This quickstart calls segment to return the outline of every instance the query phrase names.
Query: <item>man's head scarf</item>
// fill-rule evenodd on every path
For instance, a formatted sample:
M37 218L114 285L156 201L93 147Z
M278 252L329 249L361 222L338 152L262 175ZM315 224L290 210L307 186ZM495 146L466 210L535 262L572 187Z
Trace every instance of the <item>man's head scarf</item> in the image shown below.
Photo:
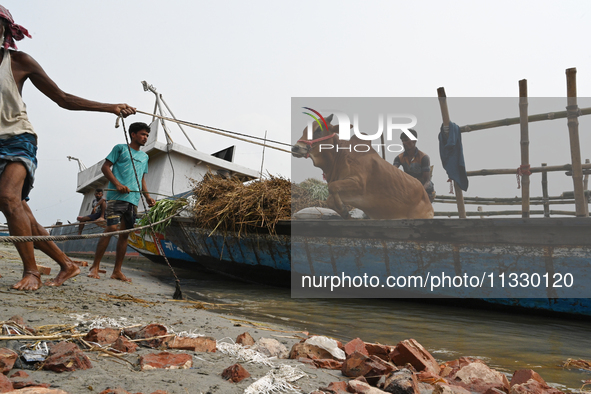
M15 40L20 41L26 36L30 38L32 36L28 33L27 29L19 25L15 24L12 16L8 10L0 4L0 17L7 21L7 25L5 29L4 36L4 41L2 44L3 48L6 49L10 48L17 49L16 45Z

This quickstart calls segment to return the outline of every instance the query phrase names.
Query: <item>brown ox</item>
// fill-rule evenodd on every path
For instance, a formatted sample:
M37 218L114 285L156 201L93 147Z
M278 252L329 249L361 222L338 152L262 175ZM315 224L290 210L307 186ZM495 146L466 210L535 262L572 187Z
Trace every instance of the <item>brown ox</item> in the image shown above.
M355 136L348 141L338 139L339 126L330 124L333 114L326 118L329 130L323 130L316 123L313 132L313 140L308 140L306 127L300 140L291 149L293 157L311 157L315 167L321 168L328 183L329 194L327 205L345 218L350 217L345 204L358 208L372 219L418 219L433 218L434 212L428 196L421 182L381 158L371 146L368 152L356 152L342 149L358 144L369 145L372 141L364 141Z

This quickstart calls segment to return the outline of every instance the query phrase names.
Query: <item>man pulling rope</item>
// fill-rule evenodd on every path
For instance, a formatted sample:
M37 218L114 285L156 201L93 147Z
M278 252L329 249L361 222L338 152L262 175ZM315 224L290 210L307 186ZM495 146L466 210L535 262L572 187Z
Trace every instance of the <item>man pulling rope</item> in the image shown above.
M14 23L12 16L6 8L0 5L0 83L0 210L5 215L11 236L47 235L47 233L36 221L30 209L25 201L33 185L36 166L37 136L27 116L26 108L21 96L24 83L29 78L36 88L61 107L70 110L81 110L111 113L125 117L135 113L135 109L126 104L108 104L91 101L63 92L32 57L25 53L16 50L16 41L30 36L25 28ZM14 244L24 264L23 279L12 287L19 290L37 290L42 284L35 260L33 242L23 242ZM67 280L79 274L81 270L51 241L39 241L34 244L60 265L60 271L55 279L47 281L46 285L59 286Z

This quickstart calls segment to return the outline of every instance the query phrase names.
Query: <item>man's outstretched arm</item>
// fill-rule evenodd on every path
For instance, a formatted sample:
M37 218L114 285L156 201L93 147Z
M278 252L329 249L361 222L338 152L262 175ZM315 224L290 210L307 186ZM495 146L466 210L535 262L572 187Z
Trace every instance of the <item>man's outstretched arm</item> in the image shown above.
M13 68L13 73L20 92L26 79L29 78L36 88L61 107L70 110L81 110L112 113L116 115L121 115L125 117L135 113L135 108L125 104L110 104L97 102L85 99L62 91L57 85L46 73L36 60L24 52L14 52L12 56L18 67Z

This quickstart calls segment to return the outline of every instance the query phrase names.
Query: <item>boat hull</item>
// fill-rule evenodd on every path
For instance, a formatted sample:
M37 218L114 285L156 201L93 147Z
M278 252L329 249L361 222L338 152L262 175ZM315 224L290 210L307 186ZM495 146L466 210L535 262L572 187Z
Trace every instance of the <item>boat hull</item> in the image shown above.
M501 305L546 311L591 316L591 304L586 293L578 293L558 288L521 289L511 288L505 282L505 289L472 288L468 287L427 290L423 287L400 291L389 288L365 293L347 289L339 293L325 288L305 288L301 285L303 276L339 276L344 272L351 277L364 275L380 277L381 284L390 275L422 275L440 272L459 275L470 272L491 275L497 282L500 274L514 272L533 274L542 270L553 273L569 273L579 279L591 276L591 222L587 219L570 218L562 219L499 219L469 220L449 219L384 221L380 220L341 221L311 220L278 223L279 236L256 234L240 237L230 234L225 236L196 227L189 219L175 219L167 232L167 236L186 251L202 266L227 275L254 280L260 279L258 272L277 272L266 275L274 285L273 277L291 275L292 297L437 297L483 299ZM572 294L584 294L573 298Z

